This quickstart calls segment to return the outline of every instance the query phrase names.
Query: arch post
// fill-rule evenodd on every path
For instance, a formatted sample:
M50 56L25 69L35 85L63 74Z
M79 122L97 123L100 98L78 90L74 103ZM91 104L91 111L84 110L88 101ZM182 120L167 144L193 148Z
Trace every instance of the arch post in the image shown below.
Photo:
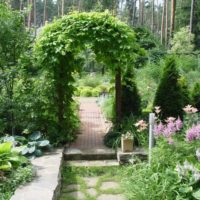
M119 123L121 121L122 115L122 111L121 107L122 103L122 90L121 75L121 70L119 67L116 69L115 76L115 107L116 119L116 123Z

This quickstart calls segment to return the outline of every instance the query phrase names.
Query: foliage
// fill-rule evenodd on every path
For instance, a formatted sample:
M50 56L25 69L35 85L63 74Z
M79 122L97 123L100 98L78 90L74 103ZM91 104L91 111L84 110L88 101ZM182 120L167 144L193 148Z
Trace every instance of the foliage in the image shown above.
M65 136L65 138L70 139L70 133L66 132L70 123L68 117L72 114L71 105L74 88L72 84L74 80L72 73L78 71L82 64L82 58L79 56L81 52L88 48L92 49L96 56L96 60L100 61L114 71L117 67L122 66L124 67L133 63L139 51L139 47L136 42L134 32L125 24L119 21L107 13L73 13L73 14L66 16L61 19L57 20L53 23L46 26L37 41L34 50L34 55L35 55L39 65L43 70L47 72L52 81L52 86L50 91L48 92L55 95L48 100L54 103L54 109L50 114L50 115L54 116L56 128L61 136ZM56 133L54 139L57 140Z
M194 86L194 87L191 94L192 98L191 96L192 100L192 104L195 105L193 106L197 108L200 113L200 84L198 83L197 82Z
M135 81L135 77L133 69L129 68L128 68L122 79L122 113L123 117L130 117L128 116L133 115L138 116L140 113L141 115L141 99L139 95L137 87Z
M190 33L190 31L188 27L184 27L180 29L180 31L175 33L172 41L171 42L172 47L171 48L170 52L175 53L181 54L188 53L192 53L192 52L194 49L194 44L193 46L194 39L194 35Z
M1 177L0 175L0 198L3 200L9 200L13 194L15 190L15 189L19 187L19 185L24 184L32 180L33 172L32 166L28 165L27 166L23 166L19 167L15 170L12 170L8 175L7 173L6 177Z
M45 151L49 150L51 146L49 141L42 138L44 137L40 131L36 131L26 137L20 136L7 136L0 138L2 141L3 142L12 142L12 143L16 148L18 152L22 155L32 159L36 157L42 156L44 152Z
M173 141L169 142L169 136L165 135L166 131L164 129L172 128L170 119L171 120L176 120L172 117L167 119L168 122L162 131L162 134L156 134L156 145L152 151L152 156L151 165L144 163L140 163L130 167L122 174L123 178L122 183L123 188L127 191L126 194L129 199L142 199L140 200L150 199L154 200L167 199L171 200L174 199L198 199L199 190L200 172L199 155L197 152L197 148L199 145L199 140L187 141L185 140L186 136L186 129L184 129L188 127L187 120L185 124L184 122L184 127L175 132L171 133L171 137L173 137ZM191 118L192 117L190 112L189 114ZM176 121L172 122L176 124Z
M176 66L176 62L174 57L169 57L166 61L166 62L162 77L156 93L154 102L154 106L160 106L162 111L162 119L164 119L170 116L176 117L178 116L182 117L183 116L183 112L182 108L185 106L184 103L184 99L186 95L187 94L183 94L183 91L178 80L180 77L179 73Z
M26 165L27 161L24 157L19 155L13 148L12 150L12 143L10 142L6 142L1 144L0 145L0 172L9 171L13 169L15 169L21 165L25 163Z
M14 92L16 81L19 75L19 65L18 61L20 57L24 52L30 41L29 35L26 31L24 24L23 18L24 16L19 12L13 11L9 8L3 4L0 4L0 63L0 95L1 93L0 103L1 107L0 112L0 117L1 131L15 132L14 131L16 125L15 116L15 112L17 105L15 101Z
M140 130L140 128L138 122L141 122L134 116L129 116L128 118L124 118L124 119L120 125L116 125L110 129L108 133L105 135L104 140L104 144L109 147L111 147L111 148L120 146L121 138L122 135L127 133L128 132L132 134L134 139L134 145L137 146L146 146L147 144L148 132L147 134L146 128Z

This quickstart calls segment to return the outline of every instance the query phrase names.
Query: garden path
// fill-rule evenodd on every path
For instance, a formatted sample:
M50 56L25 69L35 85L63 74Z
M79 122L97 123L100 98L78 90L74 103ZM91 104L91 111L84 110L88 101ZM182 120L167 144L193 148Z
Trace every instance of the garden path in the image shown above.
M82 150L91 149L104 149L106 148L103 143L103 138L106 133L111 125L111 123L106 123L106 121L102 113L100 108L97 103L97 98L79 98L80 107L79 108L80 122L81 120L80 134L79 134L77 139L71 146L71 147L78 148Z
M111 126L111 123L106 121L106 120L103 115L99 106L98 105L97 98L89 97L91 98L80 98L78 99L79 103L79 111L81 126L80 124L80 129L79 131L77 140L71 144L70 145L70 146L65 149L64 156L65 160L102 160L117 159L115 150L106 147L103 142L104 135L105 135Z

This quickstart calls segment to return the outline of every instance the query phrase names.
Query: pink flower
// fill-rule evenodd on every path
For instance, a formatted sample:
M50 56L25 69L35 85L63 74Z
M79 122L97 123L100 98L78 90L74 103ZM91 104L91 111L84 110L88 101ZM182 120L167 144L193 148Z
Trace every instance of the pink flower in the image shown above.
M199 124L195 126L194 126L187 131L186 136L186 140L190 142L191 141L195 140L200 139L200 124Z
M135 126L139 129L136 130L139 132L141 132L147 129L148 125L144 120L141 120L136 123L135 122Z
M183 128L183 123L180 118L179 116L178 118L175 122L176 128L178 131L181 130L182 126Z
M177 119L173 117L168 117L165 121L168 123L173 122Z
M154 125L154 134L157 136L161 135L164 129L164 125L160 122L157 126L157 124Z
M160 106L155 106L154 110L155 108L155 113L158 114L161 112Z
M183 110L188 114L194 113L198 112L198 109L194 107L190 106L192 105L188 105L184 107Z

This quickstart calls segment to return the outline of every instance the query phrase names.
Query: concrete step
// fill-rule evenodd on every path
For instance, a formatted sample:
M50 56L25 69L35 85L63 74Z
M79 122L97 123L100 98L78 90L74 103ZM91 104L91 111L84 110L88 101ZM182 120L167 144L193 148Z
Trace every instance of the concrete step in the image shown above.
M116 160L97 160L93 161L83 160L79 160L77 161L67 161L64 163L68 166L84 167L99 167L114 166L119 166L119 162Z
M70 161L71 160L104 160L108 160L117 159L117 155L115 150L107 148L88 149L82 149L72 148L68 147L70 148L66 148L63 154L64 160Z

